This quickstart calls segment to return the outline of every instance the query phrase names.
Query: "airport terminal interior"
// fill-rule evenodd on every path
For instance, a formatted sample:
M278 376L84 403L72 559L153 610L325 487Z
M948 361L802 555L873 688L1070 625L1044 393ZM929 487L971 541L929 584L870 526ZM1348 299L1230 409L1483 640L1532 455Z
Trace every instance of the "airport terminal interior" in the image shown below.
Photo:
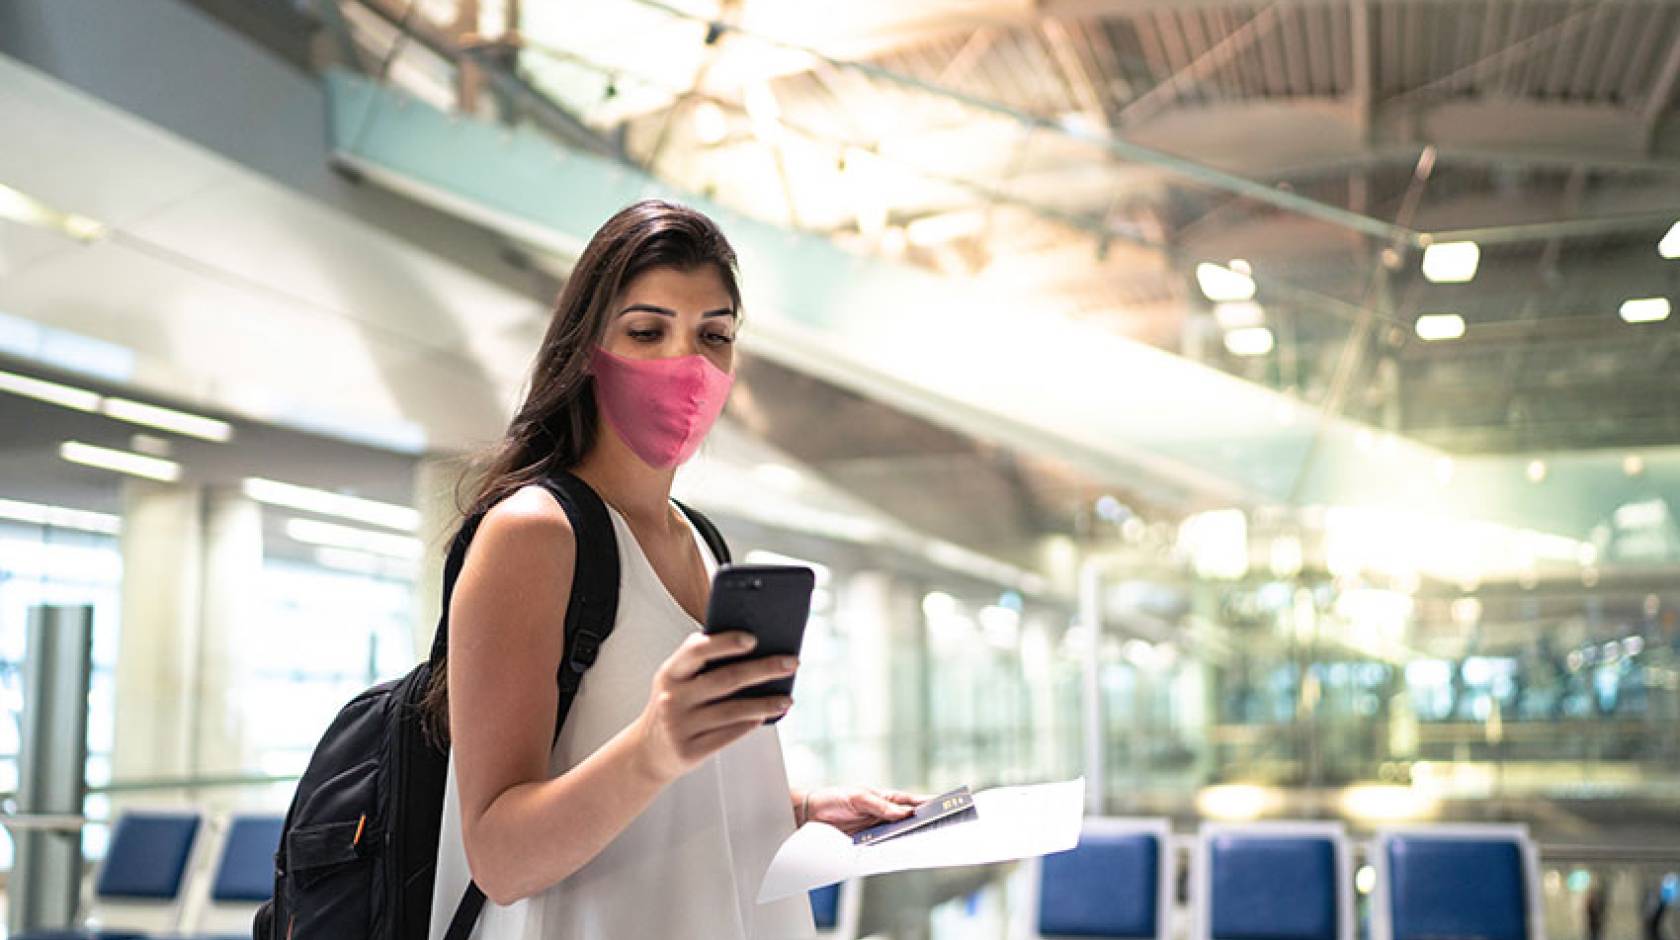
M478 457L507 431L561 288L589 237L615 211L646 197L682 202L714 218L738 250L743 297L737 383L719 422L674 489L717 523L740 562L809 565L816 577L792 709L778 729L791 785L873 784L933 793L1083 779L1093 858L1111 824L1150 845L1142 889L1127 862L1064 856L857 878L812 896L824 937L1017 938L1074 934L1169 940L1658 940L1680 931L1680 481L1680 3L1639 0L0 0L0 870L10 937L90 925L160 936L244 936L271 883L276 827L327 724L357 692L408 672L431 648L445 551ZM1509 880L1487 858L1458 878L1482 891L1426 923L1406 910L1405 838L1512 850ZM1272 905L1226 899L1245 831L1287 857L1289 833L1328 840L1323 882L1274 888ZM169 868L153 848L122 859L125 819L195 823L168 884L144 898L122 896L123 871ZM256 825L254 891L222 893L247 821ZM1131 927L1078 925L1105 896L1148 908ZM1261 922L1324 896L1324 924Z

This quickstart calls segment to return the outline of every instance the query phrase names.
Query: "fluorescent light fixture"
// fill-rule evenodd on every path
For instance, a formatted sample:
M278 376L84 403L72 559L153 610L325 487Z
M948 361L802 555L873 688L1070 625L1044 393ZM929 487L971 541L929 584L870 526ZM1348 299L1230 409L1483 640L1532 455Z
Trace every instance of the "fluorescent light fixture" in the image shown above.
M423 544L416 538L391 534L304 518L291 518L286 521L284 528L286 535L296 541L308 544L361 551L383 556L408 559L419 559Z
M180 478L181 466L176 462L129 452L73 441L66 441L60 445L60 457L70 462L165 482L175 482Z
M728 135L728 120L722 108L714 102L707 100L699 103L694 110L694 132L701 143L710 146L718 144Z
M1264 310L1259 304L1252 301L1218 303L1214 309L1215 319L1224 330L1231 330L1261 326L1264 322Z
M1214 303L1244 301L1252 299L1257 291L1252 276L1214 263L1204 262L1197 265L1195 272L1198 285L1206 298Z
M1465 333L1465 322L1461 315L1448 313L1432 313L1420 315L1415 322L1416 335L1421 339L1427 341L1443 341L1461 338Z
M1676 221L1671 227L1659 243L1658 248L1660 255L1666 259L1675 259L1680 258L1680 221Z
M54 230L80 241L88 242L101 238L107 233L107 227L96 220L80 215L60 211L24 193L0 184L0 217L24 224Z
M243 491L248 497L261 503L325 515L330 515L352 520L410 532L418 530L420 523L420 512L409 507L339 494L324 490L260 478L246 478L243 482Z
M100 396L95 392L7 372L0 372L0 390L21 396L85 412L94 412L99 408Z
M232 438L232 427L227 422L122 398L105 398L100 410L107 416L131 423L216 442L226 442Z
M1479 246L1473 241L1432 243L1425 250L1422 262L1422 272L1429 281L1436 283L1463 283L1471 281L1475 276L1479 262Z
M122 398L105 398L92 391L7 372L0 372L0 390L83 412L99 412L115 419L212 441L225 442L232 437L232 427L226 422Z
M0 218L28 225L41 226L51 225L52 211L43 204L19 191L0 184Z
M1227 349L1232 355L1248 357L1265 355L1274 349L1274 336L1268 328L1262 326L1231 330L1225 334L1224 342Z
M1665 297L1628 299L1621 304L1619 312L1621 318L1631 324L1657 322L1667 319L1671 312L1671 302Z
M121 518L115 515L0 498L0 519L5 519L45 526L114 535L121 532Z

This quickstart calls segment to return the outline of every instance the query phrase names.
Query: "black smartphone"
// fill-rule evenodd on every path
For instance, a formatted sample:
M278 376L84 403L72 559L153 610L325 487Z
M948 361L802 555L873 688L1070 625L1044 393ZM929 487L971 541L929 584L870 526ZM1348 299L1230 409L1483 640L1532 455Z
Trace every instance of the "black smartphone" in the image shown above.
M714 575L704 628L707 634L734 631L748 631L758 639L757 646L748 654L711 660L702 671L708 671L735 663L769 656L798 655L809 614L815 577L811 568L793 565L724 565ZM740 691L734 697L763 697L791 694L794 680L792 676L756 685Z

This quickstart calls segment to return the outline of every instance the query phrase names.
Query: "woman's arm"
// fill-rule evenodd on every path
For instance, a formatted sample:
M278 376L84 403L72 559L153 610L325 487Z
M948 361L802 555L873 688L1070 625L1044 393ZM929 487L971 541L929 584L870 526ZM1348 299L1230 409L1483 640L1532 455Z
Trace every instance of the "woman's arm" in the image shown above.
M451 732L466 854L473 877L489 899L501 905L537 893L582 867L616 837L672 780L787 707L787 699L720 701L732 691L793 672L788 660L770 657L698 675L706 660L750 649L750 637L739 633L691 636L661 667L646 707L638 719L564 775L548 777L565 615L576 554L575 536L563 511L541 487L525 487L488 512L465 559L450 608L449 690Z

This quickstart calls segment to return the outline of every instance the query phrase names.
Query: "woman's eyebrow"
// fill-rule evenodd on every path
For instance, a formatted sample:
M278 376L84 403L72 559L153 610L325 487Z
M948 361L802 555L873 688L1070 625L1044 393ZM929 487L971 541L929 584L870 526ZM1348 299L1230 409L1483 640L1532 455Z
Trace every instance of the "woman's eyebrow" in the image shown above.
M668 308L646 303L635 303L627 306L619 311L619 316L632 312L647 312L674 318L678 315L676 311ZM701 315L703 319L722 316L735 317L737 313L731 308L720 308L705 313Z

